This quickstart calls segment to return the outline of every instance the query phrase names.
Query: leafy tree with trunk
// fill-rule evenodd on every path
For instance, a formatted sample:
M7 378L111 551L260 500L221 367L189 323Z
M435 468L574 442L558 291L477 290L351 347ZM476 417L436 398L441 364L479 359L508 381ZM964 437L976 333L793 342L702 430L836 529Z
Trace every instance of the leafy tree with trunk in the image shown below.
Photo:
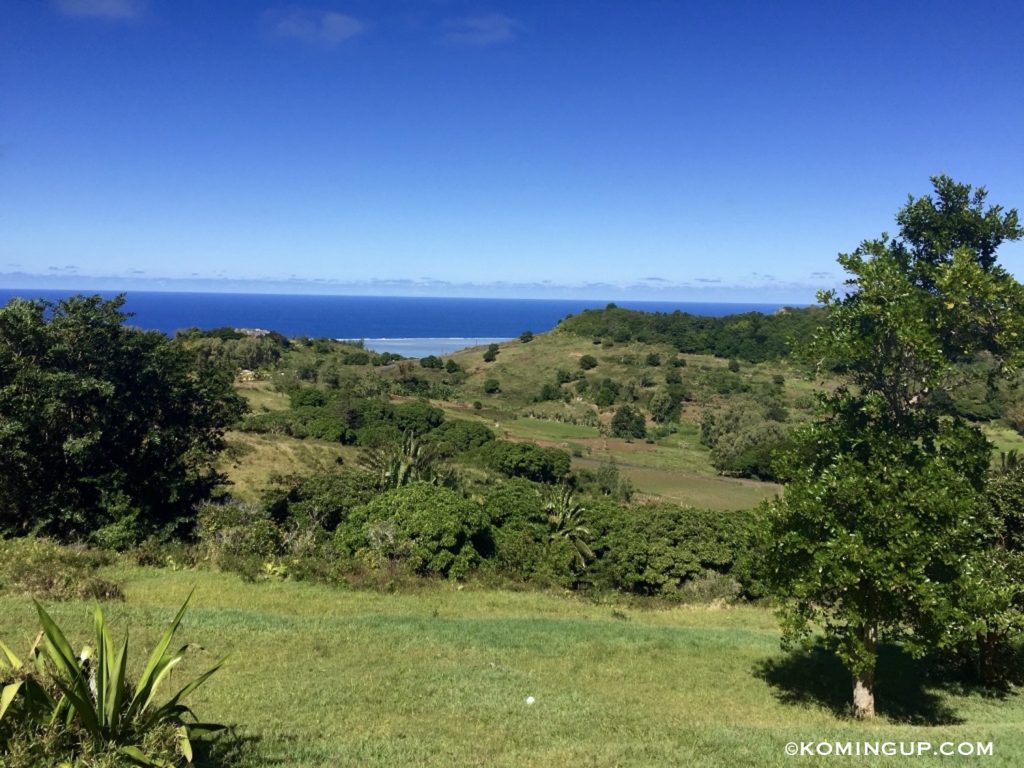
M1006 617L988 615L988 607L1002 599L991 592L1004 588L983 577L995 520L984 497L991 447L980 431L951 410L947 393L956 383L955 363L983 351L993 354L999 371L1010 372L1020 362L1024 335L1024 288L994 261L998 244L1022 236L1016 212L984 207L985 193L942 176L932 179L935 197L911 198L898 215L900 236L867 241L838 259L848 274L845 291L818 294L830 318L807 348L817 367L845 375L847 383L822 398L820 418L798 431L780 467L788 487L769 513L767 581L784 603L783 622L788 640L809 636L817 626L853 675L853 714L864 719L875 715L875 673L879 642L897 642L919 655L985 635Z
M127 326L123 296L107 301L98 296L79 296L56 302L14 300L0 311L0 533L11 535L38 533L66 539L96 538L106 543L127 545L139 536L171 531L194 520L196 503L206 498L222 479L212 464L222 447L224 429L244 413L244 401L233 391L231 379L221 367L202 363L182 344L156 332L147 332Z

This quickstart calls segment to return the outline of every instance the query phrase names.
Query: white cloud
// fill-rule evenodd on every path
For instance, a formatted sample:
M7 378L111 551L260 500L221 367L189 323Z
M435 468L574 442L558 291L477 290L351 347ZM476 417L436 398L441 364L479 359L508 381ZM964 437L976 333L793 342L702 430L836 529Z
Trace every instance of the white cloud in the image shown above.
M494 13L459 18L451 20L445 24L446 30L444 38L447 42L469 45L482 46L498 44L514 40L522 28L522 24L504 14Z
M276 37L290 39L332 47L363 33L366 28L365 24L352 16L337 12L295 8L274 9L264 12L262 20L269 33Z
M62 13L69 16L102 18L111 19L132 19L140 17L145 9L145 0L56 0L56 7Z

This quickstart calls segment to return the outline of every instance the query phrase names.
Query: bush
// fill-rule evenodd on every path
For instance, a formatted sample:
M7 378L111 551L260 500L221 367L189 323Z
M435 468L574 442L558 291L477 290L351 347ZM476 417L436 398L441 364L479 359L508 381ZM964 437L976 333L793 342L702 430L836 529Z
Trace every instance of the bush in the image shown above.
M650 401L649 408L654 421L661 424L674 421L678 418L681 408L679 399L675 398L667 391L659 391L652 396Z
M646 437L646 424L643 414L636 408L627 405L620 408L616 411L611 423L612 433L617 437L629 439Z
M561 388L556 384L548 382L543 385L536 399L541 402L561 399L562 393Z
M532 331L527 330L520 334L519 338L520 342L525 343L529 343L534 339L534 335Z
M28 537L24 538L0 540L0 592L27 595L37 599L54 600L122 599L123 594L119 584L98 575L99 569L112 563L114 558L110 553L78 546L63 546L49 539Z
M487 394L493 394L500 393L501 389L499 380L492 378L488 378L483 383L483 391Z
M480 423L463 420L454 420L445 423L429 435L428 441L437 447L438 454L443 457L451 457L479 447L495 439L495 434L491 429Z
M520 581L536 580L541 574L550 575L550 568L547 559L547 516L544 510L544 501L537 487L531 482L521 479L514 479L495 486L487 495L484 508L493 529L494 551L492 559L493 568L503 576Z
M598 360L593 355L585 354L579 359L578 364L582 370L590 370L598 366Z
M667 504L649 505L633 508L622 508L607 504L589 514L588 524L595 535L593 548L598 558L592 569L595 579L606 586L640 594L682 598L681 590L686 583L712 572L725 575L730 574L740 552L748 546L751 517L745 513L731 513L679 507Z
M358 365L362 366L369 365L371 361L370 355L364 351L358 351L344 354L340 362L344 365Z
M287 487L268 493L264 501L267 517L278 525L282 533L291 540L300 535L320 539L334 531L353 509L368 502L375 494L374 478L367 472L340 472L336 474L321 475L300 479Z
M355 509L335 531L335 545L344 556L357 556L378 568L395 561L405 562L418 574L464 578L476 566L482 555L490 555L492 547L487 516L479 506L449 489L426 483L413 483L381 494L367 504Z
M777 479L772 459L778 451L785 447L788 439L786 430L780 423L769 419L754 406L735 405L720 415L707 413L701 422L701 442L711 448L713 466L723 474L772 480Z
M392 415L393 422L400 432L404 433L409 432L422 436L440 426L444 421L444 411L423 401L414 401L399 404L394 407Z
M261 572L264 565L272 560L280 551L280 530L265 510L238 502L232 501L225 503L210 503L203 506L198 512L198 533L204 555L212 565L226 571L235 572L254 580Z
M442 359L434 355L430 355L420 359L420 366L426 369L442 369L444 366Z
M594 396L594 403L600 407L606 407L612 405L619 396L621 391L620 385L612 379L605 377L597 386L596 392Z
M509 477L520 477L537 482L550 483L560 482L569 474L571 467L571 457L567 452L553 448L545 448L529 443L518 443L496 440L482 447L479 451L485 465Z
M493 362L497 357L500 351L498 344L491 343L483 355L483 360L486 362Z

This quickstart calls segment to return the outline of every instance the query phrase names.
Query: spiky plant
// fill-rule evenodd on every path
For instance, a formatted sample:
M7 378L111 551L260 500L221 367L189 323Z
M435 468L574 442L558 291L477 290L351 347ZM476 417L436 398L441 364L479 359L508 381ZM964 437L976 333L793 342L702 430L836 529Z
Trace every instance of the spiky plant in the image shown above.
M374 448L365 449L360 453L358 464L376 477L378 486L382 491L401 487L417 481L429 482L450 487L454 481L454 474L442 465L440 456L435 445L423 443L413 432L407 432L400 443L391 443Z
M586 541L591 537L591 531L581 522L586 510L576 499L571 488L563 485L556 495L546 503L545 510L548 519L549 533L549 544L563 539L570 543L576 562L581 569L596 557Z
M224 726L201 722L183 701L221 667L221 661L185 685L163 703L156 703L158 690L174 668L182 661L189 645L171 652L170 645L191 598L190 594L152 651L140 677L133 685L127 676L128 654L128 634L119 646L115 646L102 610L97 604L94 613L95 647L85 645L77 655L64 633L38 602L36 608L43 630L30 652L31 664L24 664L6 645L0 644L5 659L0 662L0 672L10 680L0 692L0 725L7 718L17 718L22 725L76 732L80 741L90 740L95 747L110 745L123 755L141 765L166 767L173 764L143 751L141 747L148 735L157 730L174 731L181 756L191 763L193 755L192 740L195 736L222 730Z

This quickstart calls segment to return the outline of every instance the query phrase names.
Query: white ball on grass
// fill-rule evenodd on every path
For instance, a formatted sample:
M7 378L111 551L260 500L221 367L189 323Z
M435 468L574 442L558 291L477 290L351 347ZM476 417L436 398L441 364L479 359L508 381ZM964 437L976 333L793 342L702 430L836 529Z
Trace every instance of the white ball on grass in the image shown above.
M534 697L529 695L526 699L526 704L529 705L533 705L536 701Z

